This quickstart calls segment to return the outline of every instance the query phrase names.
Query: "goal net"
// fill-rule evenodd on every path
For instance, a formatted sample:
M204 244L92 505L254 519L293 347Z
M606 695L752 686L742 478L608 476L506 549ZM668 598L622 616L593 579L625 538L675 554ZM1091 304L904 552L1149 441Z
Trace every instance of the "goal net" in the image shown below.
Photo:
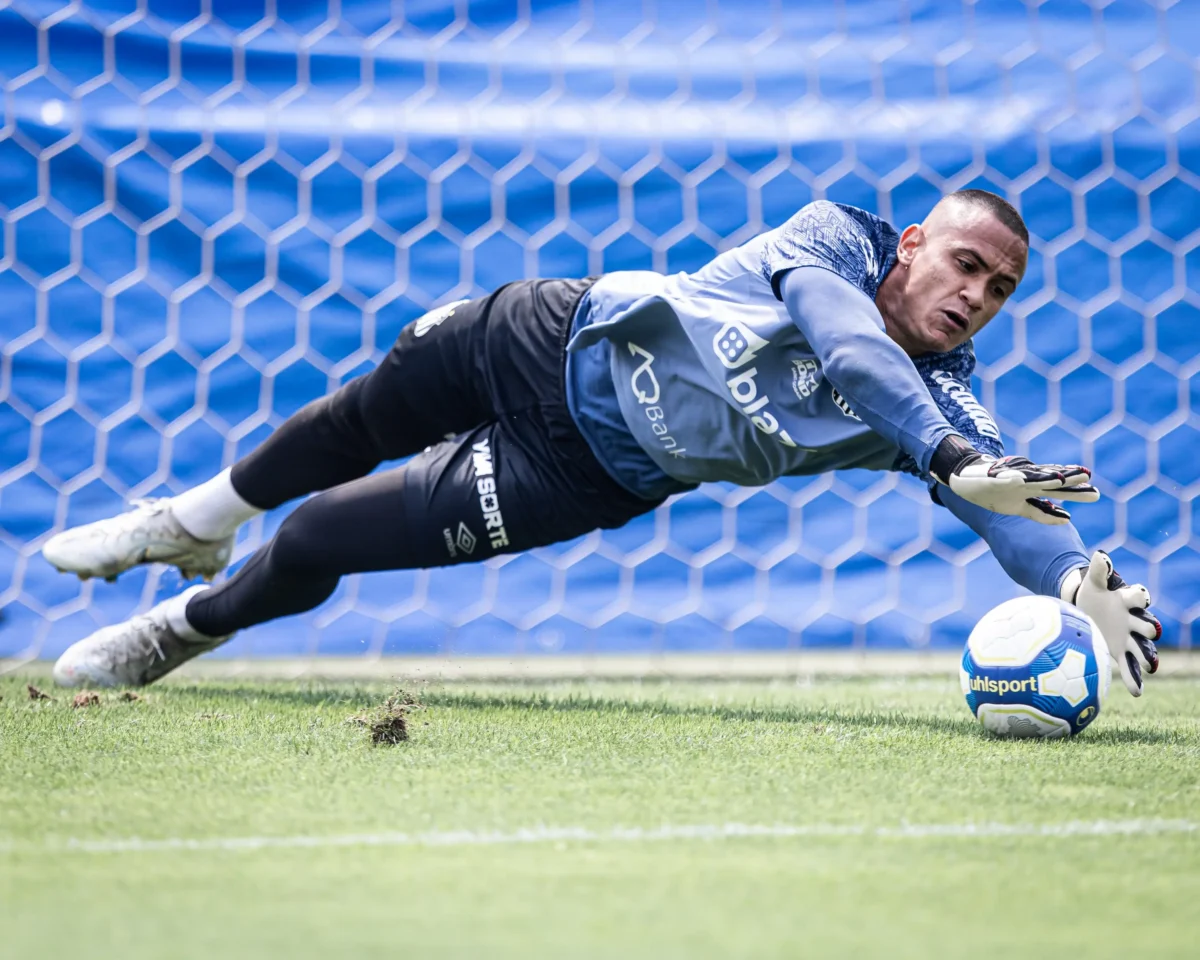
M1192 3L848 2L613 0L412 3L225 0L0 0L0 631L0 656L53 656L86 633L180 589L174 570L136 569L109 586L57 575L38 554L52 532L118 512L133 498L180 492L236 460L303 404L372 367L405 324L432 307L529 276L579 276L620 269L690 270L822 197L865 207L901 226L921 217L942 193L973 185L998 191L1020 207L1034 236L1028 275L1007 309L978 338L977 393L999 421L1008 449L1039 459L1096 464L1103 502L1074 511L1086 543L1112 551L1123 574L1152 588L1169 638L1187 647L1200 602L1200 568L1190 509L1200 481L1196 377L1200 359L1200 130L1195 65L1200 54L1200 6ZM981 543L906 476L849 472L746 489L709 485L622 529L474 567L351 577L313 614L249 631L224 650L228 655L499 655L954 648L984 610L1017 592ZM244 558L279 524L278 511L246 528L237 553Z

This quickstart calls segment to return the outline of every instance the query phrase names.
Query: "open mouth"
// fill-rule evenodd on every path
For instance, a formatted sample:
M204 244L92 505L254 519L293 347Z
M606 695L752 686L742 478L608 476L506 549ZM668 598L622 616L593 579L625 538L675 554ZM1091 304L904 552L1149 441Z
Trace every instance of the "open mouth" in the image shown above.
M965 332L970 328L966 317L956 311L947 309L943 311L946 317L950 319L953 324L961 330Z

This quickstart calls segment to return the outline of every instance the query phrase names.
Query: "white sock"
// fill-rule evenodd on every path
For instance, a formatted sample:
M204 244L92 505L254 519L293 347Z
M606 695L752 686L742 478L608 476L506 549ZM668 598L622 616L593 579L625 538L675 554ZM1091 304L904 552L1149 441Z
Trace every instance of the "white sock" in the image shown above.
M209 640L214 639L198 632L188 621L186 617L186 606L191 597L210 588L205 585L195 585L177 596L165 601L165 613L167 621L173 632L182 639L192 641Z
M210 480L171 499L171 510L175 518L188 533L199 540L210 541L222 540L235 532L242 524L264 511L244 501L236 492L231 482L231 469L225 469Z

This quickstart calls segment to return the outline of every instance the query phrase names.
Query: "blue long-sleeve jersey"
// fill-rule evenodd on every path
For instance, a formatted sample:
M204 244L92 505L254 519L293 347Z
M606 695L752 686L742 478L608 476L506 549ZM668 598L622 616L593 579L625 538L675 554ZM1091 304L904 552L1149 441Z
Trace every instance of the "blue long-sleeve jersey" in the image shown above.
M622 271L600 278L577 313L568 352L568 403L580 428L606 469L632 492L652 499L712 480L757 486L784 475L807 475L854 467L907 471L926 478L933 449L950 433L960 434L982 452L1003 455L999 429L968 388L975 358L969 342L950 352L909 359L886 334L873 298L894 261L898 234L889 224L864 211L823 201L807 205L787 223L721 255L693 275ZM1050 527L981 510L941 488L934 496L984 538L1010 577L1034 592L1055 594L1065 572L1088 561L1073 527Z

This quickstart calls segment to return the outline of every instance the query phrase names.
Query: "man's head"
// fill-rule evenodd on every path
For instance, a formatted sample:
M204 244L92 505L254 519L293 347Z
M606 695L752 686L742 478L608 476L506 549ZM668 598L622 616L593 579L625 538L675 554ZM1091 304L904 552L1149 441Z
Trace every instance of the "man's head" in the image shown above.
M880 287L877 299L888 333L911 357L930 352L948 352L971 337L996 315L1021 280L1027 264L1028 232L1019 213L1005 200L987 191L968 189L943 197L922 223L908 226L901 235L897 250L897 262Z

